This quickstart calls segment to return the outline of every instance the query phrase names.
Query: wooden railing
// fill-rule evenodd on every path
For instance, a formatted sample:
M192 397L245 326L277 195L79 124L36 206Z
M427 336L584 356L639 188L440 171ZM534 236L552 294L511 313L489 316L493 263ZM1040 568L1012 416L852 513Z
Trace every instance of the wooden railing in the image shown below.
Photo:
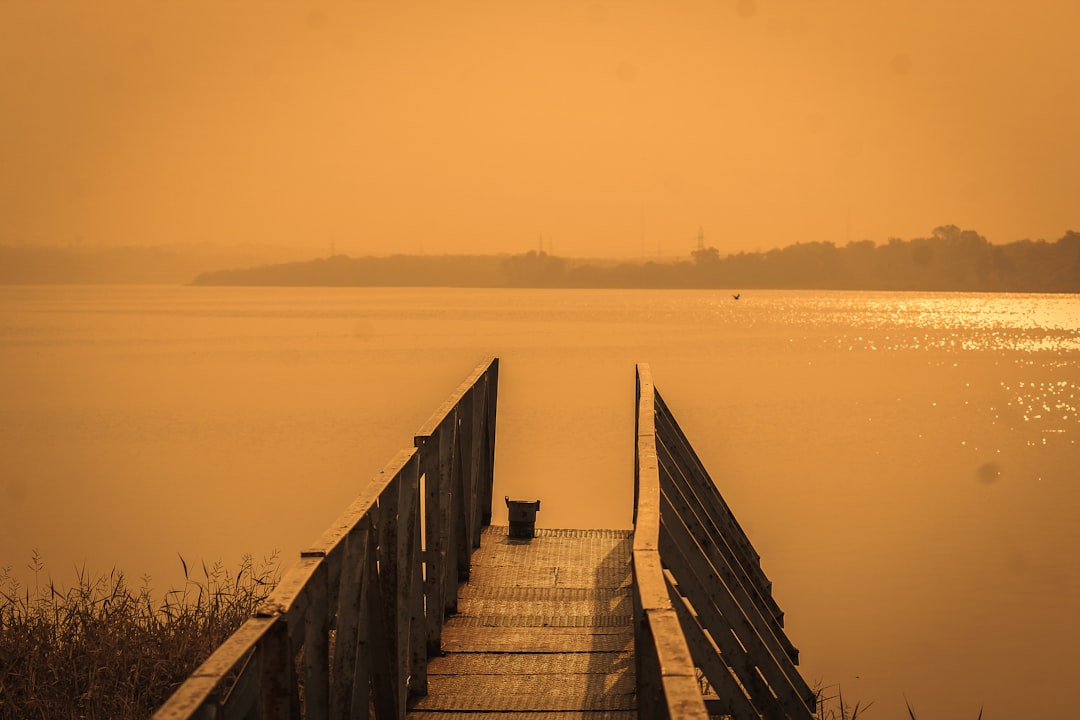
M335 523L288 569L268 600L189 677L154 715L154 720L304 717L308 720L355 717L404 718L409 696L427 694L427 657L439 651L444 615L456 607L458 581L467 578L472 547L478 547L481 528L490 522L499 359L492 358L480 364L414 437L414 447L401 452L373 479Z
M654 389L648 365L638 365L637 372L634 529L632 556L638 717L644 720L672 719L707 720L708 715L697 680L697 672L670 596L669 585L660 556L661 514L661 489L654 417Z
M634 565L636 595L640 594L642 613L636 621L639 689L639 715L644 718L685 717L681 704L688 702L685 677L698 678L710 697L704 705L712 715L729 715L737 720L765 718L812 719L817 697L795 669L799 654L783 632L783 614L772 597L771 584L761 568L759 557L653 384L648 365L637 366L637 440ZM670 645L666 665L660 636ZM702 693L697 682L693 686L701 703Z

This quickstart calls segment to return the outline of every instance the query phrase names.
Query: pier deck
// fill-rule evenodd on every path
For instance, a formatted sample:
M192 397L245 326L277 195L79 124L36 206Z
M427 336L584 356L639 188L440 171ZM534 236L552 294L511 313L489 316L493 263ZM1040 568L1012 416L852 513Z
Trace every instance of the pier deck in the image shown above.
M448 618L442 632L443 656L428 661L428 695L417 699L407 716L415 720L449 720L483 714L486 720L494 720L527 710L532 720L573 720L584 717L620 720L636 718L630 531L538 529L533 540L508 538L507 527L490 527L483 530L480 547L473 553L470 580L460 586L457 613Z

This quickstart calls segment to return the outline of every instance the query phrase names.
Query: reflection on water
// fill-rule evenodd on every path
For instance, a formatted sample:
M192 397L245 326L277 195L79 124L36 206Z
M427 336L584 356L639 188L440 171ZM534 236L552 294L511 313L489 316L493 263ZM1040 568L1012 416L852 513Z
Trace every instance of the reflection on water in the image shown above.
M982 704L990 716L1067 717L1064 689L1072 682L1072 649L1080 640L1080 544L1077 419L1080 307L1072 296L807 292L706 292L99 287L0 288L0 563L20 570L36 546L61 585L74 564L152 574L156 589L178 581L177 551L189 560L236 562L241 553L295 552L318 535L486 353L502 357L495 496L541 498L545 527L629 527L632 496L633 365L649 361L659 388L762 555L808 679L842 684L845 697L873 702L881 717L904 717L903 693L928 717L974 717Z

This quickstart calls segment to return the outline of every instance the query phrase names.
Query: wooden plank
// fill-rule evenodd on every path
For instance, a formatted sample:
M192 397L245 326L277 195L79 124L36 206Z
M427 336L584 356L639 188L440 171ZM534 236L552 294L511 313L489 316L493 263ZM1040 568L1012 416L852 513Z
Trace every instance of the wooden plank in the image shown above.
M756 567L760 572L760 557L746 533L716 487L700 459L661 396L657 392L656 399L659 416L658 431L664 442L678 447L682 457L685 457L684 468L701 480L697 485L703 492L700 501L706 504L711 515L723 523L730 541L738 550L746 555L746 565ZM771 582L761 573L763 582L767 589L771 587Z
M261 651L257 649L247 659L224 699L221 705L219 716L225 720L244 719L254 715L258 709L261 686L260 672L261 658Z
M306 618L312 600L310 582L324 562L322 557L302 556L294 565L287 569L269 596L256 608L255 615L259 617L269 617L280 616L289 628L290 642L299 647L303 642L307 625Z
M645 610L647 621L652 631L667 717L691 720L706 720L708 716L697 682L696 670L693 664L690 653L673 608Z
M289 720L291 716L292 692L295 685L293 681L294 663L289 640L289 630L287 624L279 617L261 639L259 651L260 656L259 669L259 716L267 720Z
M572 711L539 711L531 710L527 715L516 711L490 711L484 713L483 720L637 720L638 716L636 710ZM410 720L476 720L476 714L470 711L437 711L431 712L419 710L409 714Z
M330 624L329 611L328 566L324 559L318 565L309 582L309 597L310 607L306 617L307 629L304 650L304 712L305 720L329 720L330 671L329 656L329 634Z
M693 497L685 497L686 485L676 482L663 482L678 470L670 467L662 459L662 496L676 517L670 519L671 526L686 547L688 556L700 555L699 562L704 563L722 579L726 588L774 653L783 653L797 665L798 652L786 636L772 612L772 605L765 602L751 578L746 572L737 555L732 553L724 535L717 532Z
M465 557L469 556L474 548L479 545L479 528L477 463L479 455L477 446L473 442L473 437L478 437L475 412L477 390L473 387L462 396L458 408L459 423L458 428L458 455L460 463L460 479L463 505L462 510L463 547L459 549Z
M633 650L634 644L632 628L625 626L602 628L574 628L542 626L507 628L473 627L460 626L445 628L443 649L447 653L477 653L485 651L499 653L582 653L611 652Z
M454 562L448 563L448 583L452 586L456 601L456 591L458 583L468 580L471 564L470 558L473 548L468 528L469 506L474 500L470 493L469 460L471 455L470 448L465 442L467 422L464 417L464 408L458 407L456 411L456 418L454 434L454 459L452 464L450 520L449 527L449 547L453 552Z
M444 557L442 585L444 611L448 614L456 613L459 564L459 546L456 527L460 515L458 508L461 502L459 482L460 472L457 437L457 412L449 416L438 435L440 447L439 461L444 473L445 484L441 487L440 504L440 542Z
M333 665L334 671L330 700L331 718L352 718L350 710L352 706L355 686L360 685L367 686L368 678L358 662L358 650L362 629L360 618L361 609L364 605L364 581L367 575L365 563L374 561L374 551L368 548L373 542L370 517L363 516L345 538L338 606Z
M686 599L681 597L669 583L669 590L674 608L696 666L701 669L722 703L718 713L707 707L711 714L728 715L737 718L754 718L764 715L768 715L771 709L779 710L779 705L772 698L771 708L767 707L763 710L755 707L734 675L732 669L725 664L718 648L700 624L696 615L692 612Z
M484 409L485 413L484 430L485 434L484 457L485 462L481 488L483 492L480 503L482 524L487 527L491 523L493 510L493 484L496 441L496 416L498 400L499 361L496 357L491 364L485 380L485 402Z
M785 711L793 718L810 718L810 713L801 695L805 683L786 657L776 658L714 572L699 568L696 556L687 557L686 553L670 533L671 528L679 523L670 522L663 525L661 535L661 553L677 582L680 591L689 601L717 643L726 661L735 671L741 682L747 686L755 703L771 694L776 695ZM769 686L762 686L758 680L758 670Z
M633 652L625 650L604 652L487 652L453 653L431 660L428 670L431 675L518 675L577 674L610 674L615 669L633 678Z
M189 717L208 702L226 675L243 663L254 650L260 639L274 623L274 618L250 618L206 659L184 683L154 714L154 720L176 720Z
M391 531L396 529L396 505L397 491L395 486L384 493L377 508L372 510L375 543L365 566L364 599L362 603L361 620L364 626L358 649L358 664L363 665L365 674L371 679L371 700L377 718L399 718L401 709L397 701L397 637L392 624L395 618L394 597L389 589L396 584L396 552L394 536ZM354 713L359 710L354 695Z
M634 550L655 550L659 531L660 518L659 495L659 467L654 436L639 436L637 440L636 465L638 471L636 486L638 491L635 516Z
M402 626L407 605L403 601L402 594L408 592L408 587L402 587L403 565L409 559L404 557L399 529L402 512L401 502L403 478L399 472L387 486L379 501L378 544L378 578L380 606L385 624L384 642L378 644L381 660L376 667L380 676L385 677L387 710L396 718L404 705L407 667L403 661L407 647L407 633Z
M742 531L734 522L719 496L711 479L686 470L688 462L683 455L673 455L669 446L661 442L658 450L661 460L661 487L669 484L679 488L686 497L688 506L696 509L697 516L702 518L701 529L710 533L715 543L722 548L729 559L729 564L745 578L747 590L759 599L755 601L762 609L763 613L772 618L778 627L783 627L783 613L772 594L772 583L763 571L755 553L747 549L749 541L741 536Z
M635 696L628 693L582 695L576 692L563 694L545 691L535 693L468 695L434 693L416 703L415 710L424 711L483 713L486 719L488 713L513 711L520 713L554 711L566 712L583 711L602 712L631 710L636 707Z
M407 576L404 581L408 584L409 592L403 599L404 612L408 630L408 642L405 648L407 655L407 694L427 694L427 665L428 657L426 608L423 574L423 554L421 524L421 499L419 454L414 462L407 468L403 477L401 506L408 508L402 523L403 554L406 559L402 562Z
M420 471L424 477L425 524L423 557L425 570L424 577L426 640L428 655L439 653L444 614L445 552L441 511L443 479L439 455L439 442L422 444L419 449L420 457Z

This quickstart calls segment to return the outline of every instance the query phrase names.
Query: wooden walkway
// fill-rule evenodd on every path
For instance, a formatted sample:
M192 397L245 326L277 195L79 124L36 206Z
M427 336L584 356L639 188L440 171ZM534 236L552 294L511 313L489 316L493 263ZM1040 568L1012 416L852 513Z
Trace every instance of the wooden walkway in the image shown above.
M428 666L428 695L416 699L407 716L415 720L450 720L483 714L485 720L501 720L527 711L529 720L567 720L594 719L629 720L637 717L631 577L631 535L629 531L539 529L532 540L509 539L506 527L487 527L482 534L480 547L473 553L470 580L459 587L457 612L447 620L442 632L443 656L430 659Z
M510 539L506 527L491 527L498 359L489 357L476 368L413 438L413 447L400 451L285 574L269 598L199 666L154 715L154 720L332 720L373 716L379 720L451 720L482 715L488 720L706 720L712 715L748 720L813 720L818 697L797 672L798 652L783 632L783 617L754 548L652 382L647 364L637 366L634 466L634 530L540 530L529 540Z

